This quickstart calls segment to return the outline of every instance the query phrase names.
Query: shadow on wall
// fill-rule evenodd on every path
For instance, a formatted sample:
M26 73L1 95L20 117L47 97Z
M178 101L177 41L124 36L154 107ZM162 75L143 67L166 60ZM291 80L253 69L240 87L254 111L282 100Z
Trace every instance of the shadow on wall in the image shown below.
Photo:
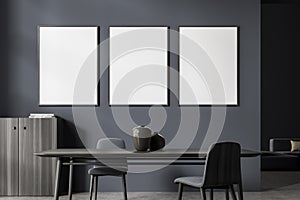
M58 139L58 147L61 148L83 148L84 146L81 141L77 133L74 123L64 119L60 118L61 126L60 135ZM87 175L87 170L86 168L83 174L82 172L85 167L83 166L79 166L81 167L76 167L73 173L78 175L79 176L74 176L74 182L81 182L80 186L79 188L77 184L74 184L74 191L80 191L80 189L89 187L87 186L89 185L81 180L85 180ZM60 193L64 195L66 195L68 190L68 184L69 168L67 167L63 167L62 170L62 177L60 181L61 188L60 189Z
M79 134L78 136L76 128L74 124L74 123L65 119L61 119L62 124L61 129L62 127L61 134L59 137L59 145L57 145L61 148L83 148L84 146L80 139Z
M271 171L267 172L262 172L262 176L261 185L262 191L274 190L287 189L296 185L299 187L300 181L300 171L298 172L292 172L274 171Z

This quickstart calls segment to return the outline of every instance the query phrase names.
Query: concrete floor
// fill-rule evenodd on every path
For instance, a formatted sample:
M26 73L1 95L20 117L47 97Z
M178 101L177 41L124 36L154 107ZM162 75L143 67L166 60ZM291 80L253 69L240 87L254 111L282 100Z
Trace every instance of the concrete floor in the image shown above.
M262 174L262 191L258 192L244 192L244 200L300 200L300 172L293 173L287 172L269 172ZM177 200L177 193L159 192L133 192L128 194L129 200ZM111 193L106 192L98 194L98 200L123 200L122 193ZM0 200L52 200L52 197L0 197ZM183 198L185 200L201 200L200 192L185 192ZM88 193L82 193L73 195L73 200L82 200L89 199ZM225 196L223 192L216 192L214 200L225 200ZM68 200L67 196L63 196L59 199L64 200Z
M296 184L285 187L279 188L275 190L267 190L259 192L245 192L244 197L245 200L300 200L300 184ZM131 200L177 200L177 193L157 192L135 192L128 194L128 199ZM106 193L99 193L98 199L103 200L123 200L122 193L110 193L104 192ZM52 197L0 197L1 200L52 200ZM185 192L183 198L185 200L201 200L200 193L196 192ZM88 199L88 193L81 193L73 195L73 200L81 200ZM217 200L225 199L224 193L217 192L214 199ZM59 199L64 200L68 200L67 196L64 196Z
M252 192L245 193L244 199L247 200L300 200L300 183L299 185L291 188L287 188L276 191ZM156 199L165 200L177 200L177 193L150 193L128 193L128 200L158 200ZM105 200L123 200L122 193L99 193L98 199ZM52 200L52 197L0 197L1 200ZM183 200L201 200L200 193L194 192L190 192L188 193L184 193ZM88 199L88 193L82 193L80 194L76 194L73 196L73 200L79 200ZM224 193L217 192L214 199L218 200L225 199ZM59 199L64 200L68 199L65 195Z

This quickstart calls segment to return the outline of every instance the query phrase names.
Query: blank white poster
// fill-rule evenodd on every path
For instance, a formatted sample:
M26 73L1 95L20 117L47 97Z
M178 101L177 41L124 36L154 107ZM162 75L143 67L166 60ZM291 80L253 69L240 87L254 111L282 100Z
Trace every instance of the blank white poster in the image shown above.
M110 27L109 55L110 59L109 72L109 105L168 105L168 27Z
M98 77L98 55L97 51L98 41L99 27L95 26L96 27L39 27L39 105L98 105L98 93L97 89Z
M180 55L179 68L179 80L180 84L179 89L180 93L179 104L182 105L238 105L238 27L180 27L180 44L179 51Z

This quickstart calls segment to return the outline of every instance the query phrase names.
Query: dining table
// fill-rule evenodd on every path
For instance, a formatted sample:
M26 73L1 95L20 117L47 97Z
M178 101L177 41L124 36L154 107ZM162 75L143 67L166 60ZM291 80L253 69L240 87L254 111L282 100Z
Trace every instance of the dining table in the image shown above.
M90 149L84 148L60 148L56 149L50 149L35 153L35 156L42 157L52 158L56 158L56 169L54 195L54 200L59 200L59 192L61 173L62 166L69 166L69 175L68 198L71 200L72 198L73 167L80 165L92 165L103 164L102 160L111 160L126 159L128 165L197 165L204 165L206 157L208 153L208 150L193 149L189 149L185 150L181 149L164 149L156 151L150 152L142 152L134 150L122 150L124 149L108 150ZM242 149L241 152L241 158L250 158L259 156L263 153L257 151ZM240 195L243 196L243 191L239 191Z

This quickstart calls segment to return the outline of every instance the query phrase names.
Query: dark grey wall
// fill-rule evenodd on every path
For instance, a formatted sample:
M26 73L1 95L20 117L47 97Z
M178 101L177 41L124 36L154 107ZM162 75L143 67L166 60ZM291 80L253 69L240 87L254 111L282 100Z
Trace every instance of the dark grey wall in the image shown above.
M299 89L299 78L298 67L300 63L299 58L299 48L300 42L299 38L300 30L299 26L296 26L300 17L299 8L300 10L300 1L289 1L289 3L282 1L275 4L263 4L262 7L262 129L261 138L262 150L267 150L269 147L269 139L274 138L295 138L300 137L299 117L300 107L297 106L300 100ZM277 164L278 161L270 158L264 158L262 161L262 169L278 169ZM284 162L287 164L281 170L291 169L289 162ZM299 166L295 167L299 170Z
M268 140L273 137L299 137L300 131L298 120L298 114L300 109L297 105L300 99L297 91L299 90L299 84L298 67L300 63L298 54L299 50L300 41L298 38L300 31L299 26L295 26L300 16L299 10L300 8L300 3L281 4L264 4L262 7L262 93L263 91L262 100L262 118L263 122L262 129L262 149L265 150L269 148Z
M8 66L8 43L7 39L8 33L8 24L7 20L8 14L8 1L4 1L0 3L0 24L2 28L1 27L0 36L0 42L1 46L0 51L0 81L1 79L0 85L0 89L1 91L5 91L7 90L6 70ZM6 114L6 108L5 110L6 102L6 92L0 97L0 113L2 114Z
M63 139L66 146L81 146L73 124L72 111L70 107L38 107L38 79L36 26L41 24L48 25L101 25L101 41L105 40L108 36L108 26L113 25L168 25L171 29L178 30L178 25L194 25L198 26L213 25L236 25L240 27L240 106L228 108L226 122L220 140L234 140L240 142L243 147L256 150L260 150L260 0L231 0L227 1L221 0L191 0L186 2L178 0L92 0L88 1L76 0L46 0L42 1L36 0L9 0L9 11L6 22L9 26L10 35L6 38L9 42L10 48L8 57L9 65L4 69L9 91L3 94L7 96L6 111L9 116L26 116L31 112L52 112L68 121L64 128ZM176 167L172 166L156 172L143 174L130 174L128 178L129 191L159 191L176 190L173 180L176 176L201 174L201 168L196 166ZM127 144L131 147L131 138L120 130L113 121L110 108L108 104L108 80L106 71L100 82L100 96L101 106L96 109L99 120L109 136L121 137L127 140ZM260 186L260 161L258 158L243 160L243 171L245 188L249 190L257 190ZM165 126L162 131L165 135L167 142L171 140L176 132L179 113L178 105L175 97L171 95L170 106L166 108L169 117ZM198 134L191 147L196 149L201 143L203 134L207 129L210 112L210 107L203 107L201 111L201 122ZM149 123L148 111L149 107L131 107L131 115L138 124L145 124ZM75 191L87 189L88 181L85 170L78 168L76 172L75 183ZM120 190L119 183L107 178L101 188L107 191ZM171 56L170 63L174 69L178 69L178 60L177 56ZM173 84L177 84L177 77L171 77Z

